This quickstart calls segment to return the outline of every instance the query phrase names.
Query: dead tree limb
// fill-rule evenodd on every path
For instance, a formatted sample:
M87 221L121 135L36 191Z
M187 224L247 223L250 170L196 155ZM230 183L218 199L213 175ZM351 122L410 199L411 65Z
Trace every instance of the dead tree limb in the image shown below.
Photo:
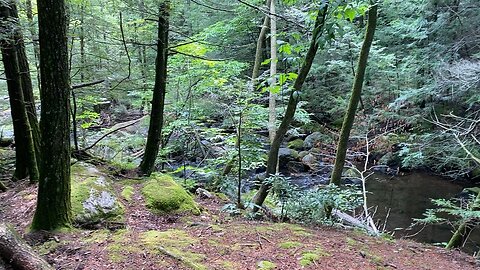
M14 269L23 270L55 270L52 266L39 255L35 253L31 247L17 234L13 227L4 223L0 223L0 258L14 267Z
M7 191L7 187L5 185L1 180L0 182L0 189L2 192L6 192Z

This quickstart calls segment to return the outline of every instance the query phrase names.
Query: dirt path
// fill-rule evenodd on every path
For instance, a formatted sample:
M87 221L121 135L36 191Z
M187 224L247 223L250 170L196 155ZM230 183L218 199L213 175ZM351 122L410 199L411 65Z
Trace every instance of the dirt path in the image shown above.
M125 228L117 230L100 229L94 230L76 230L72 232L55 236L45 234L42 239L35 238L35 248L59 269L181 269L290 269L459 269L478 269L472 257L457 251L447 251L443 249L410 241L398 240L393 241L380 238L371 238L359 232L341 230L324 227L311 228L290 224L246 221L240 218L233 218L219 211L224 203L220 198L197 200L203 209L202 214L198 216L158 216L151 213L144 207L144 200L140 193L141 184L136 183L130 200L122 199L125 206ZM24 232L33 214L36 195L36 188L23 183L5 193L0 193L0 219L14 224L19 231ZM116 185L117 192L121 192L123 186L119 181Z

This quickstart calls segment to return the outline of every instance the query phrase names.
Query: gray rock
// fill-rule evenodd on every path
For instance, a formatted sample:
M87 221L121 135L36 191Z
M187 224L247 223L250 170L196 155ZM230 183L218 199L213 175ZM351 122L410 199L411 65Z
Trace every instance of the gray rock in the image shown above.
M332 139L328 136L319 132L313 132L313 133L307 136L304 141L303 146L304 149L310 149L314 147L318 143L331 143L332 141Z
M298 173L300 173L307 172L309 168L304 163L296 161L289 161L286 166L289 172Z
M286 148L280 148L279 151L279 165L280 169L285 169L288 162L293 161L298 161L299 157L299 156L298 152L292 149Z
M302 161L303 163L311 168L317 167L318 163L318 161L316 157L312 154L308 153L310 154L305 155L302 159Z

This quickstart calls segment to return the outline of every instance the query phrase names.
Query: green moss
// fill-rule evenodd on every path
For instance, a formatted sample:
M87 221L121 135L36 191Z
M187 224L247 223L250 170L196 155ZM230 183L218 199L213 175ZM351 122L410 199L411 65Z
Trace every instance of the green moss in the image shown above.
M276 264L272 262L268 261L260 261L258 264L258 268L256 269L261 270L269 270L274 269L276 268Z
M132 200L132 197L134 193L134 187L132 186L125 186L122 191L121 194L124 199L129 202L133 201Z
M219 199L225 202L228 202L229 200L228 196L223 193L219 193L221 192L217 193L214 193Z
M304 141L301 139L295 139L295 140L288 142L288 148L294 149L297 150L301 150L303 149L303 145Z
M305 267L317 262L321 257L325 257L330 256L332 255L330 254L322 249L323 248L318 248L313 251L307 251L303 253L302 252L302 257L300 259L300 265L303 267Z
M140 237L143 245L149 249L151 253L157 254L161 253L160 252L159 246L166 250L170 253L176 256L181 257L192 269L199 270L203 270L207 268L199 262L203 261L207 257L203 254L201 254L188 251L188 247L189 247L193 244L198 243L198 240L189 236L185 231L176 229L171 229L166 231L157 231L153 230L142 233Z
M122 221L125 210L122 204L118 201L115 191L108 178L94 167L93 166L85 163L79 162L71 167L72 176L71 187L71 197L72 213L76 222L82 223L87 222L94 222L100 220Z
M238 263L230 261L223 261L222 263L221 261L222 268L226 270L238 269L241 267L238 264Z
M302 243L291 241L287 241L282 243L281 244L280 242L279 247L285 249L290 249L298 247L303 245L302 244Z
M172 177L166 175L152 174L151 177L142 189L142 193L145 198L147 208L159 214L171 213L190 212L194 214L200 214L200 211L193 199L181 186L174 181Z
M55 250L62 244L56 241L52 240L50 241L48 241L39 246L35 248L38 254L43 255L41 256L46 255L55 251Z
M351 246L355 246L357 243L357 241L352 238L348 237L346 239L347 245Z

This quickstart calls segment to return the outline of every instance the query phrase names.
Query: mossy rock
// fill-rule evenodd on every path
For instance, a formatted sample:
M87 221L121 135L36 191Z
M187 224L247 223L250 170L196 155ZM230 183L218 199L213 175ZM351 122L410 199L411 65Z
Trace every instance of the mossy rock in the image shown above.
M133 201L132 200L132 196L134 195L134 193L135 190L133 186L125 186L122 191L121 194L124 199L129 202Z
M156 213L159 214L175 213L190 212L194 214L200 214L200 211L192 196L184 190L182 186L175 182L173 178L167 175L157 174L153 174L142 189L142 193L145 198L147 208Z
M322 249L323 248L318 248L313 251L306 251L302 253L302 257L300 258L300 262L299 262L302 267L306 267L317 262L321 257L328 257L332 255L330 254Z
M293 149L298 151L303 149L303 147L304 141L301 139L295 139L295 140L288 142L288 148Z
M285 241L287 242L283 242L279 244L279 247L283 249L291 249L296 248L302 246L302 243L297 242L293 241Z
M256 269L261 270L271 270L276 268L276 264L272 262L268 261L260 261L258 264L258 268Z
M106 220L115 221L119 221L123 220L124 210L124 206L119 202L118 197L112 185L111 181L105 174L101 172L92 165L78 161L71 169L72 174L71 189L71 193L72 211L75 222L80 224L89 223L93 223Z

